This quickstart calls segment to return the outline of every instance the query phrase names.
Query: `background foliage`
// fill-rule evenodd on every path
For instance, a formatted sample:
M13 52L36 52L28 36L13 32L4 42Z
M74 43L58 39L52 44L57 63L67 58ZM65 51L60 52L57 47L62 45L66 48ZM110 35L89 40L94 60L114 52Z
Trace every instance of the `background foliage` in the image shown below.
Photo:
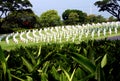
M79 10L72 10L68 9L67 11L66 9L64 13L63 11L62 17L64 21L63 20L64 24L68 25L69 24L81 24L85 23L85 22L87 15L87 14Z
M17 12L18 10L18 12L22 10L30 9L32 6L32 4L28 1L30 0L0 0L0 33L10 33L14 31L9 27L9 28L4 27L6 28L2 28L3 24L9 24L5 22L7 21L6 20L9 14L15 12Z
M57 26L61 25L61 22L60 17L57 12L56 10L49 10L41 14L40 19L40 26L44 27Z

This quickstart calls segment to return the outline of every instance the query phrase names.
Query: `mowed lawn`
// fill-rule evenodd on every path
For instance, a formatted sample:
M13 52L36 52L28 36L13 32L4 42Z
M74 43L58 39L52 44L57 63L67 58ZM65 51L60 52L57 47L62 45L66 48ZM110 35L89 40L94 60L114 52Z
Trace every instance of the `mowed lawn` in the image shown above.
M27 43L22 42L19 38L18 36L17 38L19 42L18 44L15 43L11 37L9 40L10 43L8 45L5 40L2 40L0 43L0 47L1 45L2 49L12 50L10 49L19 48L21 46L33 46L40 45L49 44L56 43L60 43L59 41L55 42L53 41L52 43L52 41L48 43L46 42L40 41L36 42L30 41ZM92 36L89 34L87 38L85 37L85 33L82 37L80 42L78 35L77 38L76 36L74 43L79 43L83 41L94 40L95 38L95 40L108 38L109 37L119 36L120 34L120 33L119 31L116 35L113 31L112 36L111 34L110 36L108 32L105 37L102 32L100 37L97 36L97 32L94 37L93 39ZM62 42L61 43L73 43L73 42L71 38L73 37L69 38L69 39L67 42L66 39L62 39ZM53 38L53 40L54 40L54 39Z

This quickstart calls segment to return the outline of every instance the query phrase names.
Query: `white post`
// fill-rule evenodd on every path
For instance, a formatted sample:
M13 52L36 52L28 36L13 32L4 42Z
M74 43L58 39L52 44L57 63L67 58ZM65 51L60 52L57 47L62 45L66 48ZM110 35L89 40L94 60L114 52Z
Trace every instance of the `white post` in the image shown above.
M88 37L89 31L88 29L87 32L85 33L86 35L86 39Z
M112 32L111 28L109 28L109 29L109 33L111 36Z
M82 31L79 36L79 41L81 41L83 34L83 28Z
M50 36L50 41L52 41L53 36Z
M117 27L115 27L115 32L117 35Z
M105 37L106 35L106 29L104 27L103 33Z
M36 35L36 30L33 30L32 33L36 42L38 42L39 38L40 37Z
M6 43L9 44L9 39L10 35L7 35L6 39Z
M73 38L72 36L72 42L76 41L75 40L74 36Z
M67 35L66 40L68 43L69 36L68 37Z
M20 36L20 40L24 42L24 43L28 43L28 40L24 38L23 39L23 34L24 36L25 32L21 32Z
M13 36L13 40L17 45L18 43L18 39L17 41L16 37L18 34L18 32L14 34Z
M29 35L30 33L30 32L29 30L26 34L27 39L31 41L35 41L36 40Z
M43 42L46 42L46 36L43 37Z
M93 29L91 36L92 34L92 38L94 38L94 35L95 31Z
M97 31L98 34L98 37L100 37L100 29L98 29L98 33Z
M56 35L54 35L54 40L56 43L57 40Z
M47 39L46 39L49 44L50 40L50 39L47 35Z

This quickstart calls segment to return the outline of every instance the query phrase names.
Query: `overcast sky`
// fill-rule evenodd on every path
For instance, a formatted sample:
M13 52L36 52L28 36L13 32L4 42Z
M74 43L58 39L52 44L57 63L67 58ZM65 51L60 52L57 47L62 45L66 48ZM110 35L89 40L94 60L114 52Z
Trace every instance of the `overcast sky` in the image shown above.
M88 14L94 14L101 15L105 17L107 17L111 16L109 13L105 12L98 12L98 10L97 6L94 6L94 3L99 0L30 0L31 4L32 2L33 7L34 8L32 8L36 15L37 13L38 16L42 15L40 14L48 10L52 10L53 9L58 11L59 15L63 15L61 14L67 9L77 9L87 13Z

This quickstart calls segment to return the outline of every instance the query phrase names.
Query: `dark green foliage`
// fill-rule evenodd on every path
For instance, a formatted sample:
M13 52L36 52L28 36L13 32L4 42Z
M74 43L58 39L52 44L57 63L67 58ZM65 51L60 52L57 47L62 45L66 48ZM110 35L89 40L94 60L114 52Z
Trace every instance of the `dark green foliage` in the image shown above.
M120 69L119 71L120 66L119 61L120 63L120 41L118 40L113 41L105 40L91 40L89 41L80 43L80 44L69 43L67 44L52 44L40 46L28 47L23 47L17 48L14 50L6 51L8 50L0 50L0 58L2 58L0 61L0 76L1 80L3 80L2 75L7 79L8 78L4 76L9 76L9 81L11 80L16 81L20 80L33 81L47 81L45 80L52 81L118 81L120 76ZM3 66L4 67L1 63L6 64L7 70L2 71ZM4 59L8 58L8 60L7 61ZM8 75L4 75L5 72ZM4 54L5 56L2 55Z
M120 11L120 0L102 0L100 1L96 1L95 4L99 9L99 11L106 11L112 15L118 19L116 20L119 20L120 22L120 13L119 15Z
M7 19L7 18L10 13L17 12L25 10L31 7L32 7L32 5L29 0L0 0L0 33L10 33L14 31L10 28L13 27L18 27L18 23L17 25L15 21L16 19L15 18L17 14L18 13L15 13L14 17ZM10 22L12 23L9 23Z
M43 27L49 27L60 26L61 24L60 16L59 16L57 11L55 10L49 10L47 11L42 13L39 18L40 26Z
M87 16L87 14L79 10L72 10L68 9L64 11L62 15L63 21L65 25L70 25L73 24L71 25L81 24L85 23Z
M86 19L86 23L94 23L92 22L96 23L100 23L105 22L108 20L107 19L100 15L96 15L92 14L90 15L88 15ZM112 23L113 19L111 19L111 21ZM108 22L109 21L110 21L109 19Z
M1 0L0 3L1 7L0 5L0 10L1 14L0 15L0 19L3 15L7 16L8 13L18 10L22 10L27 8L28 7L32 7L32 4L28 1L30 0Z
M36 17L32 10L30 9L27 9L23 10L15 11L11 13L7 16L5 16L7 17L3 19L3 23L4 22L1 27L1 28L9 30L11 29L11 30L15 29L15 28L19 30L19 28L26 28L31 29L29 28L34 28L36 23L37 22ZM7 31L3 32L6 33L6 32Z

